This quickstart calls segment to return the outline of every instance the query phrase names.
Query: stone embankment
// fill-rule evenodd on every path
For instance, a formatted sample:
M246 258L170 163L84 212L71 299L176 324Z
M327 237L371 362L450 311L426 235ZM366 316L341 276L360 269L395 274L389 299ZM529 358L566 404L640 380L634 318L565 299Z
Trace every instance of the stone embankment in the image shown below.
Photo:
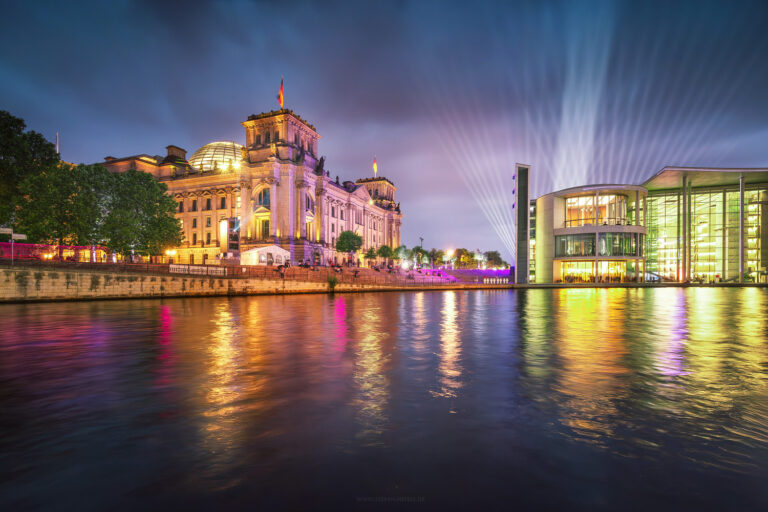
M292 280L253 278L234 279L211 276L180 275L167 274L153 275L133 272L127 273L107 272L95 270L30 268L19 267L15 268L5 267L0 269L0 303L75 300L211 296L262 295L312 293L326 293L330 291L328 283ZM493 286L464 284L425 286L401 286L366 284L337 283L334 292L345 292L479 288L493 288Z

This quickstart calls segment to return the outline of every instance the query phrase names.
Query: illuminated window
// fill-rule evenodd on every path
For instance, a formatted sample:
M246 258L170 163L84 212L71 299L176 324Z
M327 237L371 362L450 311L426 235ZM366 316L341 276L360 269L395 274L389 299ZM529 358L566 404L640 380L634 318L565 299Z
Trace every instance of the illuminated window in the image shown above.
M258 192L256 203L257 206L268 208L270 207L270 189L264 188Z
M270 224L269 220L263 220L261 224L261 235L262 239L265 239L269 237L269 230Z

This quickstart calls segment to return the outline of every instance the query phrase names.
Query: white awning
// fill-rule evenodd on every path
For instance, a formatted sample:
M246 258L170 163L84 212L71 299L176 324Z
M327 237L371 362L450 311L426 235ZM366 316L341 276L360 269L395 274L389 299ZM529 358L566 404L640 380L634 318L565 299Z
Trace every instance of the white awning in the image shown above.
M286 263L290 258L290 252L276 245L271 245L263 247L251 249L247 251L242 252L240 256L240 261L241 265L280 265Z

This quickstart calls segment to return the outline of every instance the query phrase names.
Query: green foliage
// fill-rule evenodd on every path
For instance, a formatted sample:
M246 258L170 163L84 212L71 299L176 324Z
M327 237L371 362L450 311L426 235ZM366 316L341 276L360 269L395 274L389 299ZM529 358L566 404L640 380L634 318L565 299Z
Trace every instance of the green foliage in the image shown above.
M436 264L440 264L445 256L445 252L442 250L433 248L429 252L429 257L433 266Z
M18 212L18 225L29 237L31 241L50 243L89 245L104 244L118 253L127 254L132 250L141 254L160 254L164 249L182 243L179 223L174 217L176 202L166 194L167 185L158 183L151 175L133 170L116 175L97 165L79 165L73 167L64 163L57 163L37 174L28 176L18 189L23 193Z
M77 187L70 168L66 164L56 163L34 174L28 175L17 189L19 193L17 205L19 209L16 215L17 230L27 234L29 241L47 243L71 243L74 238L75 225L78 221L76 217L76 193Z
M395 259L404 260L408 260L412 258L412 252L404 244L395 249Z
M167 193L167 185L158 182L149 174L133 170L116 175L114 194L110 210L105 220L104 230L107 234L107 245L118 253L127 254L132 251L147 254L160 254L166 247L179 245L182 240L179 222L174 216L177 204Z
M99 244L103 238L103 221L111 199L113 175L99 165L84 165L72 166L59 162L36 174L27 176L19 188L22 195L18 205L17 222L20 231L25 232L31 241L50 243L69 243L81 245Z
M59 157L56 153L56 147L37 132L25 131L26 125L23 120L13 116L4 110L0 110L0 226L13 222L14 213L22 199L21 185L27 177L36 175L53 166L59 161Z
M362 246L362 237L351 231L342 231L339 236L336 242L336 250L343 253L349 253L358 251Z
M392 248L387 245L383 245L378 248L377 254L381 257L388 260L393 258L394 256L394 252Z
M328 276L327 281L330 293L331 292L333 292L335 288L338 283L338 280L336 276Z
M487 261L487 265L491 267L501 267L505 265L505 263L498 251L488 251L484 253L484 255Z
M15 117L6 111L0 111L0 225L8 224L13 221L15 211L22 199L21 185L28 177L36 175L56 165L59 160L54 145L49 142L40 134L33 131L24 131L26 126L23 120Z
M457 263L457 268L462 268L467 260L467 256L471 252L464 248L457 248L454 253L454 258Z
M368 249L364 255L364 258L370 260L375 259L377 256L377 250L372 247Z
M428 252L423 247L419 246L415 246L411 251L413 258L415 262L424 264L425 263L429 263L429 256Z

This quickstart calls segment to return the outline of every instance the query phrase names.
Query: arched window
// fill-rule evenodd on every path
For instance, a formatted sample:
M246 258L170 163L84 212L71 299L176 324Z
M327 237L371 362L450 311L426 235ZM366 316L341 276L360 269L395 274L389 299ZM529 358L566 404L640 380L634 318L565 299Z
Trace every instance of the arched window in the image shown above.
M305 209L308 211L314 211L314 201L309 194L307 194L305 200Z
M263 188L258 192L256 200L256 206L261 207L270 208L270 188Z

